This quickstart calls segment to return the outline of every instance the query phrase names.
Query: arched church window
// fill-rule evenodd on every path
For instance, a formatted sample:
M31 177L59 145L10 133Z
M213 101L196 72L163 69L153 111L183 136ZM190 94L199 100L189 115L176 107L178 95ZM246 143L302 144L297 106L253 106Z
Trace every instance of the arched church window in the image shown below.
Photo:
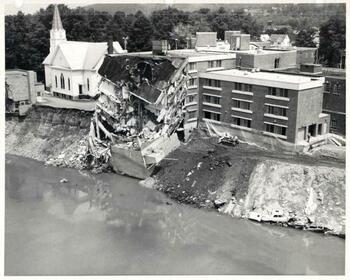
M68 90L70 90L70 78L68 78Z
M58 87L57 76L55 76L55 83L56 89Z
M60 76L61 84L61 88L64 89L65 89L65 82L63 74L61 72L61 78Z
M89 92L90 89L89 78L87 78L87 89Z

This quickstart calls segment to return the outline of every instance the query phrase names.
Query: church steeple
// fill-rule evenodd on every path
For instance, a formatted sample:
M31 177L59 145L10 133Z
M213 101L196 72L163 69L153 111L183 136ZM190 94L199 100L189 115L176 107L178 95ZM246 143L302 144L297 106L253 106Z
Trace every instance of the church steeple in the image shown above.
M52 29L55 30L63 29L63 28L59 12L57 5L54 6L54 11L52 25Z
M63 27L59 12L58 7L57 5L54 5L54 11L52 24L52 28L50 31L50 53L54 51L57 45L58 45L63 42L67 41L66 37L66 33Z

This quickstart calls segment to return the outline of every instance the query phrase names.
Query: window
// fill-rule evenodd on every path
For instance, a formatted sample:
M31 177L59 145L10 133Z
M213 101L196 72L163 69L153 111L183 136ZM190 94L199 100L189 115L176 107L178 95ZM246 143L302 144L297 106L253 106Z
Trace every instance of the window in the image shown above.
M324 85L324 91L328 93L330 92L330 83L327 81Z
M207 111L204 111L204 118L213 120L218 121L220 121L220 114Z
M218 60L214 61L208 61L208 68L212 68L221 67L222 63L221 65L221 60Z
M288 89L276 88L269 87L269 95L284 97L288 97Z
M265 131L268 132L281 135L286 136L286 131L287 131L286 127L283 127L275 125L269 124L265 124Z
M241 100L236 100L235 98L233 101L233 106L234 108L238 108L246 110L251 110L251 104L250 102L246 102Z
M41 96L41 92L39 90L37 93L37 96Z
M60 81L61 85L61 89L65 89L65 82L63 74L61 72Z
M265 112L269 114L277 115L282 116L287 116L287 109L285 108L278 107L267 105L266 106Z
M337 121L334 119L332 119L331 122L331 128L337 128Z
M68 90L70 90L70 78L68 78Z
M196 70L196 63L194 62L190 62L189 65L189 70Z
M279 68L280 60L280 58L275 58L274 68Z
M192 111L188 112L188 118L191 119L196 117L196 111Z
M251 128L251 120L241 118L237 117L233 117L233 123L234 125L246 127Z
M252 85L248 84L245 84L244 87L244 91L251 92L252 90Z
M195 80L196 79L192 78L188 80L188 86L195 86Z
M57 76L55 76L55 87L58 88L58 85Z
M333 94L336 95L340 95L340 93L341 87L339 83L337 83L333 85Z
M88 79L87 77L87 89L89 92L90 88L89 77Z
M205 79L205 85L207 86L220 88L221 86L221 84L219 80Z
M206 95L204 95L203 98L204 98L204 102L215 104L220 104L220 98L218 97Z
M187 100L188 102L187 103L195 102L194 101L194 96L193 95L189 95Z
M235 83L235 90L237 90L241 91L242 89L242 84L240 83Z

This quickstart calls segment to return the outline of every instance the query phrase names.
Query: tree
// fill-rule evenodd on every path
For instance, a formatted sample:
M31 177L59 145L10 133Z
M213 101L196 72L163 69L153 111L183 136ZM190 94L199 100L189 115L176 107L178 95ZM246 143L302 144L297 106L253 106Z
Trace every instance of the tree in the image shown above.
M299 47L316 47L316 45L314 42L315 34L315 30L311 28L307 28L300 30L297 34L295 38L295 45Z
M320 42L319 53L320 57L324 64L330 67L338 67L341 59L341 51L345 49L345 16L341 15L333 16L326 22L321 26L320 31Z
M144 15L141 11L138 11L135 16L136 19L132 25L132 29L129 34L129 41L128 45L130 51L143 51L150 50L152 45L151 41L153 37L153 28L151 23Z

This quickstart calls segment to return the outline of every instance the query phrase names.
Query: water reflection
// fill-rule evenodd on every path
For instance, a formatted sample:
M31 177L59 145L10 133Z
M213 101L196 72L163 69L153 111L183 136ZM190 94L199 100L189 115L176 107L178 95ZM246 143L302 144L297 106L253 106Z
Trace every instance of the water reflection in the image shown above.
M34 161L7 155L6 170L5 268L6 275L24 275L149 274L344 274L344 240L285 228L254 223L180 205L170 200L161 193L140 187L135 179L109 174L105 174L93 176L88 173L69 169L48 167ZM67 183L60 183L61 178L67 178Z

